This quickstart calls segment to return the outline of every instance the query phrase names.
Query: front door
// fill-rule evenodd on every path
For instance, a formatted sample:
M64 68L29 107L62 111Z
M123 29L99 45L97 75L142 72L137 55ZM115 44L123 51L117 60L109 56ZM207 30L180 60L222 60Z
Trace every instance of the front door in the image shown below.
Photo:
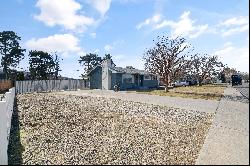
M143 84L144 76L142 75L140 75L140 85L142 88Z

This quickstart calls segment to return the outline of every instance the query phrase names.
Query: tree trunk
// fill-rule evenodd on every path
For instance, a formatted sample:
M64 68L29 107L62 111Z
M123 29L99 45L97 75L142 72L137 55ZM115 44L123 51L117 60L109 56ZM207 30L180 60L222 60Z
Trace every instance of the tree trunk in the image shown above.
M199 79L198 82L198 86L202 86L202 80Z
M8 78L8 72L7 65L5 63L3 66L3 71L5 74L7 80Z
M169 86L165 86L165 92L169 92L168 87Z
M168 84L169 86L168 80L165 80L165 92L166 92L170 91L168 89Z

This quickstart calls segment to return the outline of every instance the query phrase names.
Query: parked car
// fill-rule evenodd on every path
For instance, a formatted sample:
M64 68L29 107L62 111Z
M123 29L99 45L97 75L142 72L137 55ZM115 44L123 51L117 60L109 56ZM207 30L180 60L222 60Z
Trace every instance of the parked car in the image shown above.
M238 85L242 85L242 79L240 75L233 75L231 76L232 82L232 86Z
M195 85L197 85L199 83L195 80L189 80L186 82L188 82L190 86Z
M188 86L189 84L189 82L187 81L176 81L170 85L174 86L172 87L184 86Z

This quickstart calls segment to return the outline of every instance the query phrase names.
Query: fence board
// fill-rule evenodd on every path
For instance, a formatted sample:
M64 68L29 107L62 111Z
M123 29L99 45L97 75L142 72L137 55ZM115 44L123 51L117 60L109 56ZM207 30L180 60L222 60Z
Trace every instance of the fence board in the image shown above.
M53 91L70 90L85 89L89 89L89 85L88 81L84 80L27 80L25 81L17 81L15 82L16 88L16 93L20 93L37 92L49 92Z

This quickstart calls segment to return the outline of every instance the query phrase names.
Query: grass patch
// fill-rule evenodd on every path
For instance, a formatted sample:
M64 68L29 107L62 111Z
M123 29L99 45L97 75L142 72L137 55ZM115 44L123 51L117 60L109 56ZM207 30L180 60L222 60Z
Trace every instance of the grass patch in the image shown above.
M194 86L180 87L176 87L172 89L170 89L167 93L163 90L144 90L128 91L131 92L142 93L146 94L164 96L176 97L191 98L197 99L216 100L220 100L226 87L222 86L210 85L205 85L201 86Z
M177 87L170 90L172 92L188 93L203 94L219 94L219 95L223 94L225 87L212 85L204 85L202 86L193 86L181 87Z

